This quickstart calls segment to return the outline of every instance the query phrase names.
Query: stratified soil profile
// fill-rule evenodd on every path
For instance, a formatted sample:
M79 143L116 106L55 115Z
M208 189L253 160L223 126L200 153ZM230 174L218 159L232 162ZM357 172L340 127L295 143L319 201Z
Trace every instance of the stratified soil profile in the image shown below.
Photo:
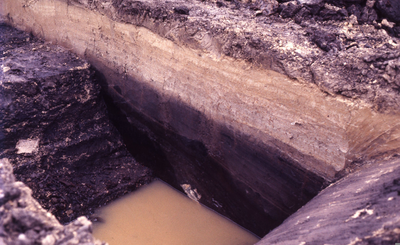
M0 4L0 14L5 23L28 33L19 32L13 40L4 24L2 52L2 103L0 119L4 126L0 139L4 146L0 151L0 158L8 158L15 168L16 177L32 188L35 198L64 221L70 221L81 215L91 215L91 205L102 205L125 193L129 192L157 177L265 239L258 244L318 244L323 242L335 244L357 244L394 242L399 240L397 177L398 157L400 153L400 5L397 0L251 0L247 1L179 0L166 1L162 0L3 0ZM334 214L328 221L324 220L324 214ZM64 196L59 190L67 190Z

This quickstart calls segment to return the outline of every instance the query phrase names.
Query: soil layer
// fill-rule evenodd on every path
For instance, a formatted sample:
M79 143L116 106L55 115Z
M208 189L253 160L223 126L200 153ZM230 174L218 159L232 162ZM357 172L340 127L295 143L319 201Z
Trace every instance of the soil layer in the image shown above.
M178 1L84 0L53 0L31 1L13 0L0 3L0 10L10 24L69 48L92 63L101 74L103 87L120 112L114 120L123 134L131 152L145 160L144 152L152 153L147 164L154 167L165 180L175 186L189 186L203 197L199 200L261 236L276 226L315 195L326 183L341 178L372 159L389 159L399 153L400 144L399 103L400 45L398 34L398 21L393 14L398 6L391 0L324 1L320 0L276 1ZM143 142L157 151L140 150Z
M25 182L33 191L33 195L43 207L51 212L63 223L71 221L82 215L89 215L97 208L151 181L153 176L150 170L135 161L126 149L118 132L109 120L105 105L100 93L100 86L95 82L94 73L89 64L62 48L41 41L26 33L18 31L6 25L0 24L0 62L2 70L0 76L0 158L7 158L12 163L17 180Z

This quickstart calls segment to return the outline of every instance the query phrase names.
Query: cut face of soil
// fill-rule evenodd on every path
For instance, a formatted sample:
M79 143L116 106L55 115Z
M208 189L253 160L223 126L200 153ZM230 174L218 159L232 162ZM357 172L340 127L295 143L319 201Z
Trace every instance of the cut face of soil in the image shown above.
M89 64L62 48L47 44L25 33L2 24L0 24L0 63L3 71L0 75L0 158L8 158L14 167L14 172L18 180L27 184L33 191L33 195L43 207L55 215L63 223L71 221L82 215L89 215L96 208L151 181L153 176L150 170L136 162L126 149L117 131L109 121L105 105L100 94L100 87L95 81Z
M364 12L357 17L360 6L348 6L319 1L315 4L281 3L266 1L259 6L236 2L222 3L191 1L141 1L54 1L42 0L25 5L25 1L4 1L2 10L9 23L64 46L89 60L98 71L98 76L109 99L109 108L115 108L114 119L132 154L153 168L159 176L178 188L183 184L190 184L201 196L200 201L261 236L275 227L314 196L325 186L367 162L395 156L399 151L399 63L400 55L398 38L391 32L398 24L380 18L365 1L360 1ZM150 147L144 150L142 143Z

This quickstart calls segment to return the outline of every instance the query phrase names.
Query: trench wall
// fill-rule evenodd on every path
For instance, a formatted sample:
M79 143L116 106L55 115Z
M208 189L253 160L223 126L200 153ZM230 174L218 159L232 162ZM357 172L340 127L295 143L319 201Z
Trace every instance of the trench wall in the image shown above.
M267 235L255 245L280 244L377 244L394 244L400 242L400 218L399 214L400 206L400 181L399 177L400 169L399 157L388 160L384 160L370 165L364 165L359 171L352 173L326 188L308 203L291 216L281 225Z

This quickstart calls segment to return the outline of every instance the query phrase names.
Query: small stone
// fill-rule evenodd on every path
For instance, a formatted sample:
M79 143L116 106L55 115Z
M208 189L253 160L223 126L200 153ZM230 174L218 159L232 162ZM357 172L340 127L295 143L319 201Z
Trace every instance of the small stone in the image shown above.
M296 1L300 4L315 5L316 5L320 3L324 1L322 0L298 0Z
M383 19L381 22L382 25L387 27L392 28L394 27L395 23L391 22L390 23L387 19Z
M17 154L22 154L27 153L29 154L34 153L38 151L39 141L38 139L22 139L18 141L15 148L18 150Z
M25 241L27 240L27 236L26 238L25 234L22 233L18 235L18 240Z
M2 66L3 73L5 73L11 69L10 67L4 66L3 68Z
M42 240L42 245L54 245L56 241L56 240L52 234L48 235Z
M393 82L388 74L383 74L382 77L383 78L388 82L391 83Z
M361 22L364 23L372 23L372 22L377 20L378 18L378 16L374 8L365 7L364 9L363 7L362 13L360 19Z
M349 24L354 25L358 24L358 21L357 16L353 15L352 14L349 18Z
M189 198L197 202L201 199L201 195L197 192L197 189L192 189L191 185L189 184L181 184L181 186L182 188Z

